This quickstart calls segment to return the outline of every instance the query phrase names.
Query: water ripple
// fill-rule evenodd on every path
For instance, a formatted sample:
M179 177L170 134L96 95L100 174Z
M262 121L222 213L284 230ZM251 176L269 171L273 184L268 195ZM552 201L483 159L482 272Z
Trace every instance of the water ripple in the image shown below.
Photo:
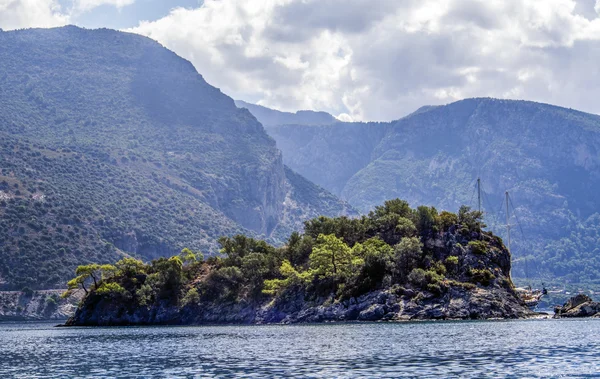
M207 377L236 378L292 377L313 378L333 377L338 378L455 377L477 378L488 377L600 378L600 320L534 320L502 322L433 322L389 324L345 324L274 326L149 327L95 328L53 328L51 324L0 324L0 378L55 378L76 377L103 378L107 377L132 378L160 377L179 378L203 378Z

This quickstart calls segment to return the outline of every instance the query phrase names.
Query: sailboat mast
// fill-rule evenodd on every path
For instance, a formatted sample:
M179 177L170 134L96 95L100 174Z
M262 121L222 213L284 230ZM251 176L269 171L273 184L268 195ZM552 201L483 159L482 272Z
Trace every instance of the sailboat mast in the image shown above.
M508 241L508 249L510 253L511 246L511 242L510 225L509 221L510 217L509 210L509 192L507 191L505 192L506 200L506 222Z
M481 180L479 177L477 180L478 199L478 211L481 212Z

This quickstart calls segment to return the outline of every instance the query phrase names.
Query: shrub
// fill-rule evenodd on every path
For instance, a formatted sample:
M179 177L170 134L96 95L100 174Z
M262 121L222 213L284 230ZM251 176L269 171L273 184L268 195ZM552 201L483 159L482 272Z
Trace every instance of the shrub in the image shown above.
M435 287L431 287L428 285L438 285L442 282L444 278L436 272L432 270L424 270L420 268L417 268L412 270L408 277L408 281L419 288L428 290ZM439 293L437 290L434 292Z
M449 256L444 261L446 266L455 267L458 265L459 261L458 257L456 256Z
M125 295L127 292L122 286L117 283L113 282L105 283L104 282L96 289L95 293L102 296L108 296L113 297L121 295Z
M200 297L197 289L195 288L191 288L186 294L182 300L182 304L183 306L196 304L200 301Z
M445 211L442 211L439 216L439 223L442 230L443 231L448 231L449 228L457 224L458 224L458 217L456 214Z
M447 272L445 265L441 262L438 261L433 264L432 263L431 269L441 276L445 276Z
M496 278L489 269L470 269L468 273L471 277L471 281L474 283L479 283L483 285L484 286L489 286L492 280Z
M487 252L487 245L485 242L481 241L471 241L467 244L473 254L480 255L485 255Z

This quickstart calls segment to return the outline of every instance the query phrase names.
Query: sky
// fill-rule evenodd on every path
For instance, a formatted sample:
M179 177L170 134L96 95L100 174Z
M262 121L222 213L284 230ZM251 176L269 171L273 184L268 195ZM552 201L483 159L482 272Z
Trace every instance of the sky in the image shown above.
M34 27L50 27L72 24L88 28L108 27L149 36L193 63L206 80L231 97L286 111L306 109L327 111L342 120L383 121L397 119L425 105L445 104L469 97L492 97L538 101L600 114L600 0L204 0L0 0L0 28L7 30Z

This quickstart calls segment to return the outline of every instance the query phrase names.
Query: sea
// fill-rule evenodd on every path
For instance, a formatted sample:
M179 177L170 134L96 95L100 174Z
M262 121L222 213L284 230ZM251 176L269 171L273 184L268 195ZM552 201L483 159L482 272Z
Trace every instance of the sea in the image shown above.
M0 378L296 378L596 378L600 378L600 319L554 320L538 320L375 323L351 323L288 325L117 327L80 327L58 328L52 323L0 323Z

